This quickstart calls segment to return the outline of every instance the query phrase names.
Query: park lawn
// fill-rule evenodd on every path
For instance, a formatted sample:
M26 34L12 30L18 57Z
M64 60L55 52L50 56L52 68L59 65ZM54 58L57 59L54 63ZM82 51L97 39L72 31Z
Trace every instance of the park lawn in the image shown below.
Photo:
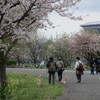
M37 77L29 74L12 73L11 73L8 73L7 75L8 85L4 92L7 98L5 99L8 100L56 100L58 97L62 95L64 89L61 85L57 83L54 85L48 84L48 79L44 78L41 78L41 84L42 85L38 86L36 81Z

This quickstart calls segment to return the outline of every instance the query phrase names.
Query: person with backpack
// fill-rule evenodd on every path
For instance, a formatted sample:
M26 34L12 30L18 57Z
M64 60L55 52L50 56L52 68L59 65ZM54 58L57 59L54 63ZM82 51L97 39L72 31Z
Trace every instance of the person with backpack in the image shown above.
M52 83L54 86L55 82L55 73L57 69L57 66L55 61L54 63L53 57L50 57L48 62L47 63L46 67L48 68L49 78L49 84L51 84L51 80L52 78Z
M77 83L80 83L81 81L81 75L83 75L84 68L79 68L84 66L83 65L83 64L79 57L76 57L76 62L73 70L76 70ZM80 69L80 70L79 71L79 69Z
M61 57L59 57L57 62L56 63L58 71L58 80L61 81L62 80L62 76L64 69L64 64Z

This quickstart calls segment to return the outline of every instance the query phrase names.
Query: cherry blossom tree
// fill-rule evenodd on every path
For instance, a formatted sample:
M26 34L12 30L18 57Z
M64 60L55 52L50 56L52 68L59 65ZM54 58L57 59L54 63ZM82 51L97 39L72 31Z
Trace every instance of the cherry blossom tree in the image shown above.
M84 30L80 31L79 33L75 34L69 39L70 43L70 50L74 53L72 54L77 55L83 57L89 62L91 57L92 57L92 56L97 54L97 50L98 52L100 47L99 45L100 45L99 41L100 43L100 36L99 35L95 33L91 33L88 31L82 31Z
M46 38L42 35L37 32L28 32L30 33L26 34L26 39L27 51L29 55L33 61L34 63L35 68L37 64L37 58L43 51L43 47L45 44L45 42Z
M76 5L77 3L81 1L82 0L0 0L0 79L1 87L4 89L6 85L6 76L5 61L8 54L11 49L12 49L13 45L15 45L19 38L21 38L21 35L25 33L28 27L32 28L33 29L42 28L46 28L46 26L44 22L47 22L50 26L54 26L51 24L53 23L48 20L48 14L52 12L53 11L57 12L60 15L64 17L67 17L73 20L80 20L82 19L81 16L75 17L73 12L69 12L69 8Z

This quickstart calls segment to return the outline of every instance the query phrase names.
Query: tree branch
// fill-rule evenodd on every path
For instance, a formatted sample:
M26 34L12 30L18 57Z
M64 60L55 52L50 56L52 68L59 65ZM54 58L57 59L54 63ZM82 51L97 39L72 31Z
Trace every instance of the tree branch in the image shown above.
M35 18L29 25L28 23L28 26L32 25L36 20Z
M20 2L18 2L14 4L9 8L12 8L20 4Z
M5 0L4 5L6 5L7 4L7 0Z
M10 47L8 49L6 53L5 58L7 56L9 52L16 43L17 43L18 39L15 39L12 43Z
M20 23L20 21L24 20L27 15L32 8L34 5L35 7L35 2L38 0L35 0L29 8L23 15L21 18L14 21L12 22L15 23L17 22Z
M0 25L5 14L4 12L2 15L1 13L0 23Z

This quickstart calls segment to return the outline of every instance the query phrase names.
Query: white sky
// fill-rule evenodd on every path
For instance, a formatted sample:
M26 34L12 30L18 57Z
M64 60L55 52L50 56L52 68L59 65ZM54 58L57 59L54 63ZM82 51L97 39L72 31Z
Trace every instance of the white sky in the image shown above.
M48 38L52 36L53 37L54 37L58 34L63 34L61 33L65 32L69 34L74 32L78 32L81 28L82 29L80 26L80 25L85 23L87 22L100 21L100 0L81 0L81 2L79 2L76 6L76 7L80 8L75 11L75 15L80 15L85 16L87 17L84 17L82 21L76 21L67 19L69 18L62 17L55 13L51 13L49 16L49 18L53 23L54 26L58 26L58 27L54 28L51 28L45 31L46 30L41 30L42 33ZM87 16L85 15L89 14L89 16ZM59 26L57 25L61 25Z

